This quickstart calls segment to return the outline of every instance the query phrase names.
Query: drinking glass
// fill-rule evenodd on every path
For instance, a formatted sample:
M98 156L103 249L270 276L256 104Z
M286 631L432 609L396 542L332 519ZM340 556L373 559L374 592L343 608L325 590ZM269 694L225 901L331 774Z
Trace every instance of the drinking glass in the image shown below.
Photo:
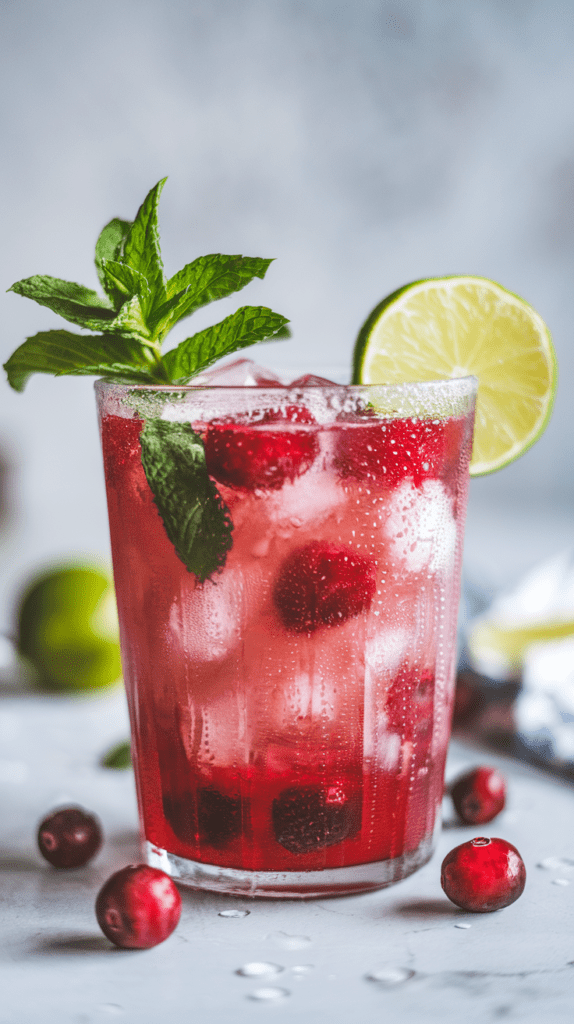
M407 876L430 859L437 830L453 699L461 559L477 381L474 377L394 386L341 386L304 378L287 387L152 387L97 383L124 676L131 722L134 771L147 861L185 884L220 892L288 898L345 894L382 887ZM207 469L233 526L225 565L202 583L186 568L169 539L142 467L139 435L149 419L189 424L203 440Z

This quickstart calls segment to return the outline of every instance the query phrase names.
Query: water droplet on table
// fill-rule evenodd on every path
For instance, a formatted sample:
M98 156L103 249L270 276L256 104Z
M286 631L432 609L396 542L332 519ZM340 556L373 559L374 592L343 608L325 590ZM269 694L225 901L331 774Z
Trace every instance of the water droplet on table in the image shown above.
M236 974L246 977L258 977L268 975L281 973L285 968L277 964L266 962L251 962L244 965L237 970Z
M314 965L310 964L305 965L297 965L290 967L293 974L300 977L305 975L309 973L314 969Z
M463 922L459 922L455 923L454 927L460 929L469 929L472 927L471 924Z
M275 987L263 987L255 990L248 995L248 998L255 1001L277 1001L290 995L290 993L287 989Z
M416 975L414 970L398 966L390 966L372 972L367 975L367 980L374 982L383 987L391 987L406 982Z
M243 918L249 915L251 911L245 910L231 909L229 910L223 910L218 913L218 916L225 918Z
M566 879L562 878L556 878L552 880L552 884L563 887L569 886L570 885L570 881Z
M266 938L281 948L288 950L296 950L305 948L311 945L312 941L308 936L300 935L291 935L281 931L267 934Z
M574 858L554 856L550 856L537 863L537 867L547 870L574 870Z

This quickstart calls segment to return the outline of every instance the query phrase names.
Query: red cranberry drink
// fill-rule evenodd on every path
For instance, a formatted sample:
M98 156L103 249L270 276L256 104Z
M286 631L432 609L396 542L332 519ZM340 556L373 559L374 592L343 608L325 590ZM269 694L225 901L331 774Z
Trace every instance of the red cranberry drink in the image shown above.
M99 382L98 390L116 587L140 811L150 864L194 885L221 891L293 897L358 891L382 886L406 876L431 857L441 798L453 692L459 580L476 382L473 378L391 387L322 385L305 378L290 387L139 388ZM210 482L212 509L227 529L226 548L216 572L191 572L178 555L165 504L160 510L147 483L153 476L153 442L159 429L164 459L167 439L200 438ZM172 513L193 524L197 488L178 489Z

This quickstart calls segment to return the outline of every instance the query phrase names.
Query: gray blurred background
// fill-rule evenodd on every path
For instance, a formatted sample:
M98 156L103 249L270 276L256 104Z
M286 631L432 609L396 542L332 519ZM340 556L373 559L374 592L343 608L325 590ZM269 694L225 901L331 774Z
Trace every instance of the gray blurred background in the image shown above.
M245 302L268 305L292 319L293 340L253 350L256 360L296 373L349 363L357 330L375 303L398 286L421 277L458 273L484 274L526 298L544 317L553 335L560 363L560 384L553 419L543 439L510 469L472 483L467 556L471 576L496 583L572 539L574 401L573 309L574 245L574 5L560 0L407 0L210 0L100 0L95 5L73 0L1 0L0 40L1 140L1 362L28 336L63 323L52 313L3 289L33 273L47 273L97 287L92 250L100 228L113 216L132 219L147 190L162 176L169 175L160 207L163 253L168 274L200 254L218 251L277 258L263 282L176 329L175 342ZM10 626L14 596L29 570L68 554L108 557L107 519L91 380L35 376L22 396L0 384L0 454L5 467L5 512L0 534L0 630Z

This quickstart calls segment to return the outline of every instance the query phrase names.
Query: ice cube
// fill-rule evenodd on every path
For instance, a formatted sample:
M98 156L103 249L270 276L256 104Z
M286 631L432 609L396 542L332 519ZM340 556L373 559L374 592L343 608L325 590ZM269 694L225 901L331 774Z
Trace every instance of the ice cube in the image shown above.
M425 480L419 488L413 482L406 479L391 493L387 510L388 517L384 523L384 532L390 544L390 553L409 573L421 573L424 569L433 573L448 570L454 560L456 537L456 526L452 512L452 500L447 490L439 480Z
M263 600L261 593L267 591L268 587L258 563L241 567L228 565L223 573L194 590L183 590L171 606L169 618L169 631L171 636L180 641L187 659L197 663L223 661L240 644L243 630L254 613L258 601Z
M342 386L333 381L313 374L306 374L291 382L288 386L290 388L322 387L326 386L333 387L339 387Z
M376 752L376 757L379 764L383 771L392 772L397 772L401 763L402 743L400 734L391 732L382 731L377 737Z
M368 639L366 647L366 658L367 666L377 677L386 674L394 675L404 661L412 644L412 634L405 629L397 628L379 628L376 634Z
M260 366L252 360L247 358L240 358L207 371L194 378L192 382L195 385L219 386L274 387L283 387L281 380L273 371Z
M268 498L268 505L273 521L292 533L294 528L303 527L307 530L312 523L317 525L343 505L347 499L345 493L335 480L311 472L284 485L282 489Z

